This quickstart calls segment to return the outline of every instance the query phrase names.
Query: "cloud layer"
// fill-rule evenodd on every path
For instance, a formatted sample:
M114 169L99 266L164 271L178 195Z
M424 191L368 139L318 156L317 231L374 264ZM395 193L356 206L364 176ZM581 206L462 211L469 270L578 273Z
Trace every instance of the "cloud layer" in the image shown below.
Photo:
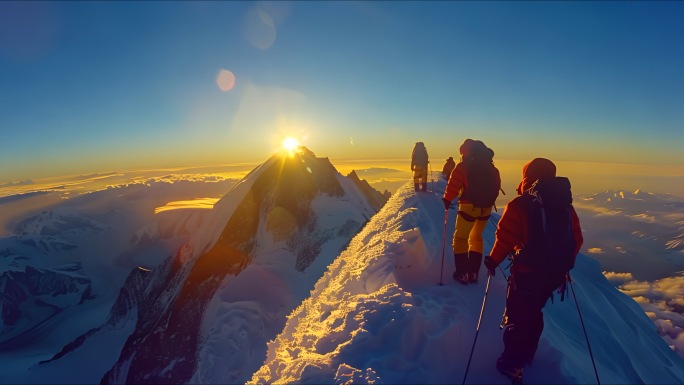
M684 311L684 276L670 277L650 282L634 280L631 273L604 272L604 276L618 287L618 289L638 302L656 326L658 332L663 338L678 354L684 358Z

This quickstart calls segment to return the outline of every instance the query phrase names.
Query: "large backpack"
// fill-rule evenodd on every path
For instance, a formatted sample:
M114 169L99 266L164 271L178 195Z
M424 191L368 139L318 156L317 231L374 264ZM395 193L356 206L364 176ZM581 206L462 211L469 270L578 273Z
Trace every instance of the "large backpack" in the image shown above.
M489 208L493 206L498 196L500 188L500 180L497 176L497 171L493 163L493 151L482 144L481 146L474 146L472 151L464 161L467 171L467 187L462 193L461 198L472 203L474 207L481 208Z
M416 142L412 154L412 166L416 166L426 168L428 167L429 159L427 151L425 146L423 142Z
M576 245L572 225L572 198L570 182L566 177L556 177L537 180L532 186L522 197L528 216L528 239L521 249L513 256L513 260L537 271L547 273L551 276L564 276L574 265L576 255L575 251Z

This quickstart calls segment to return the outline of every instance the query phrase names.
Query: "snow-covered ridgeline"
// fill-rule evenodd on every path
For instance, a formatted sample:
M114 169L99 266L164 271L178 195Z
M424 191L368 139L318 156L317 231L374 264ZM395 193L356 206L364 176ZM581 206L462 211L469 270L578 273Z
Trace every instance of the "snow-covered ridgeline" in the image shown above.
M444 269L445 286L437 286L441 265L444 211L440 198L446 183L440 181L435 184L436 194L415 194L409 184L401 188L334 262L307 299L290 315L283 331L269 346L267 362L253 376L251 383L452 383L460 383L463 379L474 336L487 280L483 277L477 285L463 286L450 279L453 266L450 243L455 213L450 211ZM601 383L684 383L684 363L655 332L655 327L636 302L613 287L603 276L599 264L581 254L573 271L574 287L590 340ZM533 366L525 369L525 382L530 383L596 383L595 376L575 304L572 298L560 303L557 297L554 304L548 303L544 311L546 324ZM499 272L491 281L484 317L467 379L468 383L510 383L494 370L494 363L503 348L499 326L504 306L506 283ZM491 222L485 231L485 252L491 249L495 227Z

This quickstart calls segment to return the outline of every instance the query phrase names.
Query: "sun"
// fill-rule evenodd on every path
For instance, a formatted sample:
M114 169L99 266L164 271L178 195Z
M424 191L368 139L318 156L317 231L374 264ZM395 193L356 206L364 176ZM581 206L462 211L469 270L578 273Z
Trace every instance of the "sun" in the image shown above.
M290 154L291 157L296 151L297 153L300 146L300 142L297 139L290 136L286 136L282 141L281 144L281 148L286 151Z

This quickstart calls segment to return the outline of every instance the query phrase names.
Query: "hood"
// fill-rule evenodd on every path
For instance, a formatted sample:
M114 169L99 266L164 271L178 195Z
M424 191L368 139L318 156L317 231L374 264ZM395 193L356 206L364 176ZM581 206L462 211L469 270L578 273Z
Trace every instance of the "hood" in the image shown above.
M459 152L461 156L461 161L473 156L481 157L483 156L488 159L492 159L494 155L494 151L489 148L480 140L474 140L467 138L459 148Z
M536 158L525 164L522 171L523 177L516 190L519 195L528 190L537 179L552 178L556 176L556 165L551 161L544 158Z

